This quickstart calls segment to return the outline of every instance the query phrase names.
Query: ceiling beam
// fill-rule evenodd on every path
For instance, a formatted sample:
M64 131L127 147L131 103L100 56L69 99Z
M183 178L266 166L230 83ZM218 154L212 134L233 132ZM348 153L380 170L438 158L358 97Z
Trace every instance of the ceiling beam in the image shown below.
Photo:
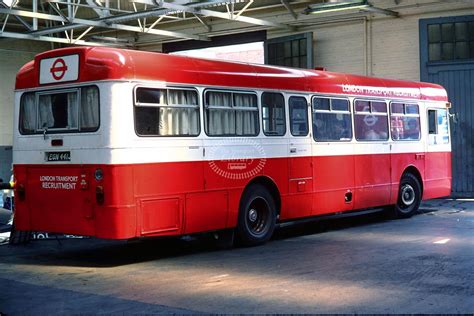
M73 44L79 45L96 46L110 46L110 44L101 43L86 41L78 39L74 40L74 39L59 38L55 37L43 36L35 36L28 34L12 32L1 32L0 37L19 39L23 39L39 41L43 41L56 43ZM123 44L119 46L124 46Z
M134 2L138 2L150 5L153 5L172 10L190 13L200 15L220 18L221 19L229 20L270 27L292 30L294 29L292 27L285 24L239 15L230 14L206 9L201 9L200 7L211 5L209 2L200 3L189 5L181 5L162 1L146 0L134 0ZM109 21L120 22L147 17L154 16L153 11L143 11L145 12L140 12L122 15L109 19ZM221 3L224 1L214 1L210 3Z
M0 13L33 18L63 22L70 22L70 24L58 27L48 28L29 33L30 35L37 36L61 32L74 29L87 27L91 26L132 32L139 33L144 33L165 36L179 38L198 40L209 40L209 38L202 36L188 34L179 32L154 29L148 29L144 31L142 28L134 26L111 23L106 23L109 17L99 20L92 20L78 19L74 18L69 20L59 16L41 13L35 13L30 11L11 9L4 9L0 8Z

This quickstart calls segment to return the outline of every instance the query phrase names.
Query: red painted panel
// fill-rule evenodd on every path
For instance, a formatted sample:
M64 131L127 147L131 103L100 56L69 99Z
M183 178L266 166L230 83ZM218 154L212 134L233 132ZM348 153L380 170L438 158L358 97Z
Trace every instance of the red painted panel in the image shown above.
M177 232L181 227L182 211L180 205L180 198L165 198L163 199L144 199L140 201L140 211L141 231L141 235L146 235L157 234L165 232Z
M17 193L15 218L19 229L56 232L120 239L141 236L143 232L150 235L172 235L184 233L182 212L184 212L186 233L236 226L241 193L244 187L251 179L241 182L242 186L236 189L234 180L224 178L218 183L221 187L219 191L204 189L202 174L199 170L204 162L165 163L107 166L56 165L52 166L15 166L15 176L17 180L17 191L20 186L25 187L25 201ZM393 154L393 184L386 180L389 169L390 155L373 155L312 157L314 180L309 194L288 194L289 163L287 158L267 159L262 175L274 180L280 190L282 203L281 220L375 206L387 205L390 194L397 196L400 173L408 166L416 166L423 175L421 159L414 159L416 153ZM426 164L424 186L424 199L449 195L451 186L450 153L426 153ZM95 192L97 185L104 188L104 203L96 202ZM94 179L94 170L101 167L105 177L99 182ZM353 191L354 203L346 203L343 197L347 191ZM82 187L80 179L85 179L87 185ZM55 178L40 178L42 176Z
M385 205L389 205L391 194L391 178L390 169L391 159L390 154L379 154L375 155L359 155L355 156L355 179L354 202L354 209L358 209Z
M215 192L208 192L196 194L191 194L187 195L186 200L185 223L184 233L188 234L191 233L221 229L226 228L228 209L228 196L227 191L217 191Z
M345 193L354 191L354 156L326 156L324 157L313 157L314 181L313 185L314 189L313 204L313 215L317 215L341 211L353 210L353 202L346 203L345 198Z

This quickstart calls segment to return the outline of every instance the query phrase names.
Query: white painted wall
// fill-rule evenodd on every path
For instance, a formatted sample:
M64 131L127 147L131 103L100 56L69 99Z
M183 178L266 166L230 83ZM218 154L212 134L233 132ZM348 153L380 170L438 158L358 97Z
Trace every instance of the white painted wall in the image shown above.
M0 146L12 146L13 116L13 107L14 89L16 74L23 65L34 58L37 53L50 49L50 45L45 43L15 40L0 39L0 119Z

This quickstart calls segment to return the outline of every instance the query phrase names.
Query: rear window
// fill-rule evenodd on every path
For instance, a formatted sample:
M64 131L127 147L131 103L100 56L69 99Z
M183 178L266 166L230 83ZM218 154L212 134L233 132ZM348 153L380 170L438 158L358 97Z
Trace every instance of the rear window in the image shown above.
M96 131L99 127L99 92L97 86L91 86L87 87L52 91L35 92L31 92L23 94L20 104L20 120L19 128L21 134L34 134L47 132L52 133L77 132L91 132Z

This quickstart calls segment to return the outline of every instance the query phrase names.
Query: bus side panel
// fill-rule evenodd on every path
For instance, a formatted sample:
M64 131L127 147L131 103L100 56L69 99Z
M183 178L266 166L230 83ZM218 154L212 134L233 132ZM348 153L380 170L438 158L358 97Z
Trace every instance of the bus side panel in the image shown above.
M185 214L185 208L189 205L188 224L194 230L193 222L201 216L206 218L210 217L206 214L200 212L208 212L204 205L195 205L203 207L191 207L191 204L195 203L193 193L204 192L203 165L206 162L161 162L163 163L143 164L138 164L133 166L133 180L135 199L138 207L137 230L136 234L139 236L149 236L176 235L184 232ZM226 203L216 204L216 208L226 211ZM190 200L185 199L185 193L189 194ZM225 225L226 217L224 216L222 227L222 229Z
M426 163L423 199L428 199L449 196L451 193L452 178L451 161L451 152L427 152L425 157Z
M92 190L95 192L98 186L102 187L104 192L104 203L97 202L97 195L94 199L95 201L95 207L94 211L96 232L96 236L102 238L124 239L136 237L137 223L137 209L134 197L133 185L134 177L133 167L128 165L103 165L95 167L103 169L103 180L99 182L94 179Z
M314 189L313 204L313 215L318 215L343 211L353 210L353 202L344 200L346 193L354 191L354 155L342 155L340 156L319 156L313 157L313 171L314 176L313 185Z
M390 166L390 154L384 154L377 154L355 155L355 194L354 209L360 209L381 206L389 204L391 189Z

